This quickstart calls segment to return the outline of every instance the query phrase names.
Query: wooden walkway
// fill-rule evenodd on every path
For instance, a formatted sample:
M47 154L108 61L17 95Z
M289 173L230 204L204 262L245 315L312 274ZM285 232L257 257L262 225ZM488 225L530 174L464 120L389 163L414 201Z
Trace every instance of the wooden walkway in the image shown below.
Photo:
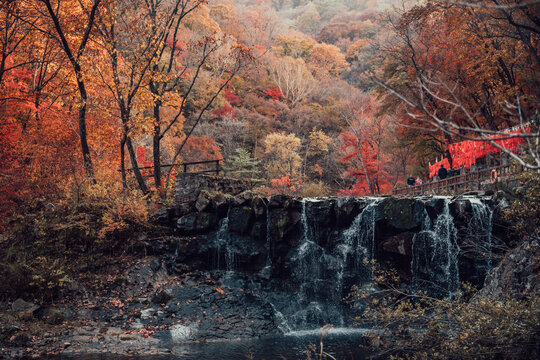
M462 193L467 191L482 190L482 185L490 182L492 170L496 170L498 175L498 181L502 181L519 174L524 171L521 165L502 165L495 167L476 171L440 180L428 182L421 185L393 189L393 195L440 195L450 193Z

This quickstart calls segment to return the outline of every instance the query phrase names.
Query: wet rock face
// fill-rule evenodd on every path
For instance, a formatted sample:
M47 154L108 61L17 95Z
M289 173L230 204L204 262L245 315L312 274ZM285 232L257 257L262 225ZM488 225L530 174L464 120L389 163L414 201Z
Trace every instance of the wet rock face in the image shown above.
M187 316L192 302L210 306L212 316L232 312L233 308L243 302L253 307L250 311L257 319L277 313L286 321L281 327L296 330L316 328L328 323L348 327L355 315L344 301L353 286L371 282L372 269L371 261L375 260L384 268L395 268L406 286L426 290L430 295L442 298L453 296L459 289L461 280L481 287L486 273L493 265L492 250L504 240L504 235L493 222L497 217L489 200L477 197L357 198L335 198L301 199L279 195L266 199L255 197L249 192L244 192L224 202L222 198L204 196L199 202L199 206L184 206L189 212L174 216L169 221L169 227L174 230L166 268L170 274L188 274L197 270L218 271L230 277L247 276L258 290L247 293L234 290L227 300L210 288L204 297L199 294L176 310L180 316ZM233 331L229 324L243 324L243 320L235 319L219 325L202 325L195 328L178 327L170 337L188 338L194 334L207 334ZM262 333L277 325L256 321L244 335ZM245 284L236 289L247 289ZM204 320L194 317L195 322ZM220 203L220 207L211 204Z
M404 232L396 235L387 237L381 244L382 250L385 252L392 253L409 257L412 256L412 247L415 234L414 232Z
M497 298L508 296L519 299L527 294L540 291L540 243L538 239L532 239L523 243L518 247L507 254L498 266L492 269L486 278L484 287L480 290L479 294L485 296Z
M244 235L249 231L253 221L254 217L254 212L252 207L248 206L239 206L231 208L229 216L229 225L228 227L229 231Z
M422 218L421 216L423 207L425 206L414 199L385 198L381 204L381 209L384 215L387 225L390 226L398 231L409 231L419 227L421 224Z
M214 229L217 224L218 220L216 214L212 213L204 212L198 212L198 213L187 215L182 217L177 220L177 229L183 234L194 234L206 232Z
M270 264L272 276L286 280L290 279L295 265L294 257L305 236L322 248L324 255L335 256L347 246L360 246L357 239L350 244L344 244L344 232L365 232L364 238L372 242L369 256L388 266L397 268L405 278L410 279L416 240L418 252L432 253L442 246L457 249L457 264L460 280L482 285L487 266L477 266L479 256L486 256L470 246L478 242L471 230L471 219L479 215L473 212L472 200L486 208L490 206L489 201L476 198L460 198L454 199L439 197L397 198L338 198L302 200L279 195L266 199L255 197L249 192L244 192L226 201L223 196L201 193L190 213L168 220L179 236L177 265L183 263L194 269L210 269L239 270L251 273L257 273ZM432 272L438 266L447 269L449 263L439 264L430 269L431 259L417 262L417 271L421 274ZM364 225L354 229L355 221L367 208L373 228L363 220ZM492 225L489 231L493 231L490 242L500 241L504 236L502 229ZM455 233L453 245L438 243L438 238L448 236L449 231ZM440 218L444 215L450 220L452 229L446 229ZM441 261L454 261L439 254ZM347 267L356 261L345 259ZM478 220L484 226L488 219ZM497 220L496 213L489 221Z

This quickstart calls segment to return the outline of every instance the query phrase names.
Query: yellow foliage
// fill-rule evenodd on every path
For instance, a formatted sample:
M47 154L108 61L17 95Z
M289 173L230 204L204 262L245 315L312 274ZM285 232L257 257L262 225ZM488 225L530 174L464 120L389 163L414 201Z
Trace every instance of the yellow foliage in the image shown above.
M318 76L326 76L330 75L337 76L349 69L349 65L345 58L344 54L340 50L339 48L333 45L322 43L324 44L318 44L313 47L309 60L309 65Z
M325 183L321 181L322 182L311 183L305 184L302 190L301 196L304 197L320 197L329 196L331 192L329 186L325 184Z
M264 154L267 160L266 167L269 178L276 178L288 174L292 177L297 177L301 164L301 158L298 152L302 141L293 134L288 135L281 133L272 133L267 135L264 141Z
M218 23L212 19L210 9L206 6L200 6L185 17L185 26L191 30L197 33L202 34L213 34L217 33L221 31L220 27Z
M96 177L95 183L86 180L83 184L70 183L67 189L77 189L74 191L67 191L64 206L75 208L82 207L98 216L101 227L97 231L98 238L102 240L116 231L120 231L128 229L130 225L144 225L148 219L148 208L145 200L141 195L139 191L130 189L123 189L121 182L117 178L116 169L107 169L100 167Z
M320 153L329 151L329 145L332 139L326 135L322 130L317 130L315 127L309 135L309 148L312 153Z
M311 54L311 52L316 43L315 39L308 38L304 39L296 37L278 36L275 42L274 52L281 56L289 56L295 58L303 58L305 61Z

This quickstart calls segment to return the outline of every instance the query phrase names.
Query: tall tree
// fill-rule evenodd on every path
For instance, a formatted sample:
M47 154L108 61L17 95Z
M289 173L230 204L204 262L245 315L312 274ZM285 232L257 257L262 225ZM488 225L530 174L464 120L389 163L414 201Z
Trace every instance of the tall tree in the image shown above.
M143 1L116 0L107 5L106 14L98 25L101 42L107 53L111 66L111 74L107 74L104 70L99 72L101 79L111 92L117 103L122 125L123 134L120 146L120 163L123 183L126 187L125 148L127 147L134 175L143 194L149 190L139 168L136 153L132 142L133 128L138 125L133 123L133 113L135 106L141 112L151 105L151 99L149 95L145 97L143 93L148 86L152 87L152 69L156 67L161 55L165 51L169 35L178 22L177 16L185 2L181 0L165 3L159 0ZM156 169L159 173L159 162ZM142 117L138 121L145 121Z
M78 119L80 143L86 172L88 177L93 178L94 173L88 141L86 120L88 97L86 82L81 60L84 54L94 26L102 0L92 0L89 5L87 1L67 1L35 0L39 3L42 3L45 7L52 25L53 30L52 34L58 42L69 60L74 73L79 94L78 115ZM74 7L79 7L82 13L86 18L79 21L84 21L84 26L75 28L75 34L71 33L68 25L62 23L63 17L67 15ZM74 36L78 39L78 44L74 44L71 40Z

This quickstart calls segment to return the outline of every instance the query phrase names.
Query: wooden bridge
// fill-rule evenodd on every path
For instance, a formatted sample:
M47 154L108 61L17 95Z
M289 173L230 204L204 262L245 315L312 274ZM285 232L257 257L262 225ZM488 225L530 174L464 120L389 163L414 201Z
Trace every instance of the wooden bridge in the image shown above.
M498 181L505 182L512 179L517 175L523 172L523 167L520 165L508 164L489 168L454 176L441 180L427 182L421 185L393 189L393 195L423 195L427 194L434 195L452 193L462 193L468 191L484 189L486 184L490 184L492 171L496 170L498 177Z

